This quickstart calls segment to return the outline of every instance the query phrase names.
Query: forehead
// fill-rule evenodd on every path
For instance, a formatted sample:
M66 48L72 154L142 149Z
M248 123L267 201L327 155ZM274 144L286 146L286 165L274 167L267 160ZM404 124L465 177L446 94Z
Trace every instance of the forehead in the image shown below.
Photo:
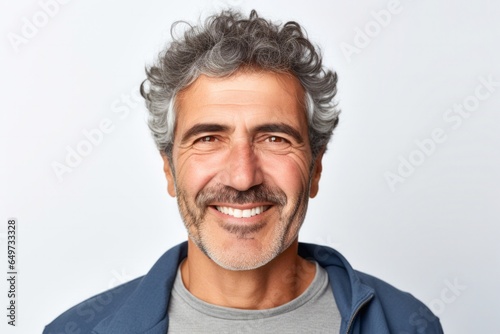
M242 115L260 117L269 117L268 121L276 120L285 121L293 124L304 125L307 119L303 102L304 98L304 91L297 78L290 74L261 71L240 71L228 77L216 78L202 75L188 87L179 93L176 100L177 122L196 121L207 121L230 116L237 117Z

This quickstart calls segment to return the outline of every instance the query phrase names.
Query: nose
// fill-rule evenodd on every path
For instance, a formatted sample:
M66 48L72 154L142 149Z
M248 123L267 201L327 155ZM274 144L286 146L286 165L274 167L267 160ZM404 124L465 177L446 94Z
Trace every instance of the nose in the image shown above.
M228 155L227 161L221 163L226 163L226 177L225 184L239 191L245 191L256 185L261 184L263 180L263 176L258 156L256 155L252 144L245 141L243 142L235 143L231 148Z

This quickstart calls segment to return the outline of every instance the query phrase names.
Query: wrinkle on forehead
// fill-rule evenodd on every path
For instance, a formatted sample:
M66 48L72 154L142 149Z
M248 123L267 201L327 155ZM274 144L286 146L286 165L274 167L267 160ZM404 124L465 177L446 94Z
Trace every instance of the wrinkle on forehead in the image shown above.
M182 101L186 98L184 93L188 90L194 92L203 94L204 97L209 93L215 98L223 98L225 104L251 104L260 98L267 96L274 98L283 100L290 97L296 100L299 107L305 111L305 91L297 78L293 75L289 73L279 73L268 71L258 71L250 69L242 69L227 77L212 77L202 74L190 85L181 90L177 95L176 100L176 109L179 110ZM282 96L277 96L271 94L267 88L269 84L273 84L276 83L282 88ZM248 80L248 75L257 77L260 80ZM234 89L234 82L238 82L240 89ZM203 83L214 83L214 85L200 85Z

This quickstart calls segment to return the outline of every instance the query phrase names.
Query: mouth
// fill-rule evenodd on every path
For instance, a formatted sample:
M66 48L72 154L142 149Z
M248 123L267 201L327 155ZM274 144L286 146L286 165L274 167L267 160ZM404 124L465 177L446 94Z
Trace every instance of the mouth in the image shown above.
M256 216L261 214L269 209L270 208L269 204L264 206L257 206L250 208L244 209L240 209L227 206L215 206L216 210L226 215L237 218L247 218Z

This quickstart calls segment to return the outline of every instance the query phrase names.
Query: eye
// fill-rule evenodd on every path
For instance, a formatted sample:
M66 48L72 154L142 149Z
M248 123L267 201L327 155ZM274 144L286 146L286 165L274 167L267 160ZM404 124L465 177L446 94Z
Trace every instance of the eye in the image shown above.
M285 139L281 137L277 136L268 136L270 137L266 138L266 141L272 143L288 143L288 140Z
M210 143L218 141L218 139L214 136L204 136L195 140L195 143Z
M260 146L263 150L277 154L281 154L281 153L285 154L290 151L292 144L290 140L284 137L279 136L275 135L267 134L260 143Z

